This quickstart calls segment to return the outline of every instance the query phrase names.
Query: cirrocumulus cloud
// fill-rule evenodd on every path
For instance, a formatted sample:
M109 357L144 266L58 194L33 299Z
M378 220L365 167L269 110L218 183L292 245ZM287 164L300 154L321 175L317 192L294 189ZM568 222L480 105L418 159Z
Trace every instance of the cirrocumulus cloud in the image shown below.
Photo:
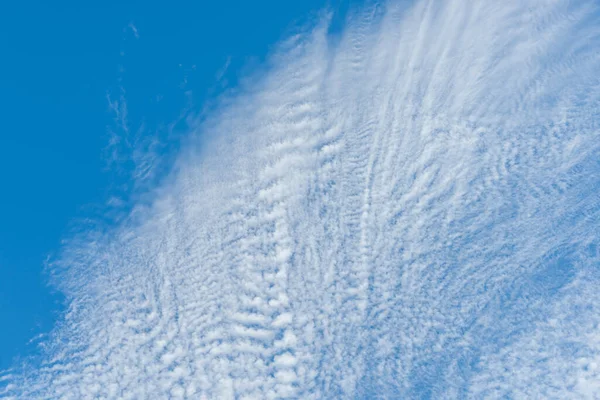
M279 44L266 69L250 86L224 101L208 118L190 127L190 137L169 178L156 189L152 204L106 232L93 232L67 243L56 274L70 302L68 311L46 345L45 362L34 367L17 369L0 377L0 395L6 398L89 399L205 398L209 399L346 398L600 398L600 229L600 16L597 2L554 0L418 1L409 3L393 1L356 8L337 37L329 35L327 17Z

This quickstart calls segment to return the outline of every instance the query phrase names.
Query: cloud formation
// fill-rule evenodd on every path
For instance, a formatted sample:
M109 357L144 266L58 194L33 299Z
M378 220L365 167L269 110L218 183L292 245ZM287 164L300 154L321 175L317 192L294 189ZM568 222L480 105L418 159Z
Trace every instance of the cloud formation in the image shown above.
M599 221L600 216L599 15L595 3L557 0L429 1L376 4L353 12L338 40L329 38L327 19L280 44L267 69L247 89L226 101L207 120L194 126L170 179L157 189L152 206L136 210L128 221L108 232L94 232L67 243L56 273L72 304L48 344L44 365L0 376L0 394L7 398L206 398L210 399L343 398L600 398Z

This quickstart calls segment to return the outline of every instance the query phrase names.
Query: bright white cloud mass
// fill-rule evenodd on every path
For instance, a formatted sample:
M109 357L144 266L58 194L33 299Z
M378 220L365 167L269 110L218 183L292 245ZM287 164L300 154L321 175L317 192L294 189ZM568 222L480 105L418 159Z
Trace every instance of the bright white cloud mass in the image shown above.
M156 189L152 206L140 209L118 227L67 242L60 263L59 286L71 300L68 312L46 344L46 360L41 366L16 368L0 377L3 397L74 399L110 398L311 399L600 398L600 96L600 15L597 3L556 0L441 0L372 4L353 13L339 37L328 36L328 18L279 44L266 70L248 88L231 96L206 119L194 126L169 179Z

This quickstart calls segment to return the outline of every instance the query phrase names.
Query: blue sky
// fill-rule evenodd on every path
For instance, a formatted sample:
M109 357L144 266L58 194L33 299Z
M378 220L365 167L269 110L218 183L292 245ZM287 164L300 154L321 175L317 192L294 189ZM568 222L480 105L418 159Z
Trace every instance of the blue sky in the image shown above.
M143 3L63 4L20 4L1 12L2 63L1 214L1 351L0 394L8 399L29 398L315 399L596 398L600 390L600 178L600 7L595 0L385 0L357 2L330 18L320 2ZM66 299L68 312L61 312L61 296L47 290L41 270L49 253L53 281ZM39 357L30 363L10 363L35 351L26 341L39 332L51 332L40 338Z
M282 2L278 1L171 2L123 1L85 2L60 0L56 2L30 1L3 3L0 13L0 50L4 61L0 65L1 118L0 151L0 180L4 188L0 203L0 316L3 327L0 331L0 369L9 365L12 357L27 354L35 348L25 346L32 336L50 330L63 297L50 291L42 274L43 265L48 255L55 254L73 222L94 214L94 210L104 202L114 186L115 175L107 170L108 128L114 125L107 101L107 92L118 97L120 84L126 89L131 122L134 126L144 119L152 124L169 123L186 104L185 91L192 91L193 101L199 108L204 102L235 82L237 69L251 67L267 54L271 46L293 25L302 21L324 5L323 1ZM227 77L217 80L219 71L228 63Z

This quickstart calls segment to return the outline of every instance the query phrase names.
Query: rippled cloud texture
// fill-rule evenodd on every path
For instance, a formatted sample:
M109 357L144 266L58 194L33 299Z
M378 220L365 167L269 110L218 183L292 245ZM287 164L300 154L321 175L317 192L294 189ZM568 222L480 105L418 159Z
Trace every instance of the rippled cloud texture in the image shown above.
M329 36L327 20L280 44L268 69L244 92L232 97L189 133L191 138L168 182L157 188L153 205L107 233L93 233L66 245L58 281L71 300L69 311L47 345L47 361L40 366L3 374L1 385L5 398L206 398L210 399L341 398L600 398L600 272L599 268L600 166L599 103L600 15L594 3L555 0L435 1L381 3L355 12L337 40Z

